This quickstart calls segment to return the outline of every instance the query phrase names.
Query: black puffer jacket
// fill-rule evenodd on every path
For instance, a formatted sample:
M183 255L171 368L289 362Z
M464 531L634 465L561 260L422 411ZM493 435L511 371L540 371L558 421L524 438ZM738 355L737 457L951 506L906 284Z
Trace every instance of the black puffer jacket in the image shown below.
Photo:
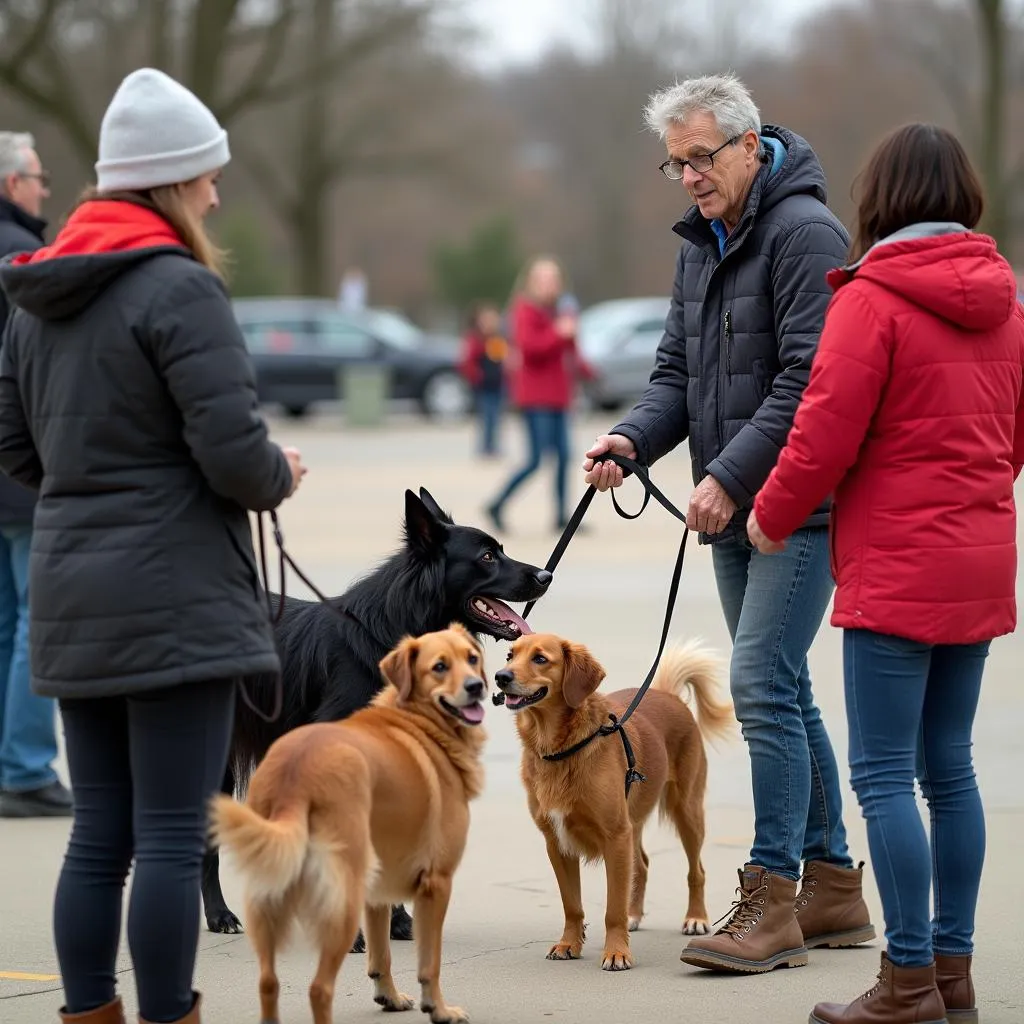
M31 215L5 197L0 196L0 259L18 253L35 251L43 245L46 221ZM0 476L0 527L28 526L32 524L36 498L35 492L6 476ZM0 335L9 315L9 305L0 286Z
M265 600L258 577L247 510L269 510L285 499L291 479L287 462L258 415L253 373L224 288L217 278L192 258L158 215L128 203L92 202L78 208L52 247L0 266L0 278L14 308L0 358L0 468L40 492L30 562L31 660L35 692L56 697L95 697L280 670Z
M850 238L840 221L826 208L826 177L808 142L784 128L765 125L762 132L770 162L763 166L754 183L743 216L722 250L714 230L695 205L673 229L685 239L679 253L671 307L648 387L637 406L611 431L631 438L642 463L651 464L689 436L694 485L712 473L740 508L723 533L699 536L702 542L745 537L745 522L752 500L770 473L784 444L807 382L831 293L825 273L845 261ZM828 517L827 503L805 525L825 525Z

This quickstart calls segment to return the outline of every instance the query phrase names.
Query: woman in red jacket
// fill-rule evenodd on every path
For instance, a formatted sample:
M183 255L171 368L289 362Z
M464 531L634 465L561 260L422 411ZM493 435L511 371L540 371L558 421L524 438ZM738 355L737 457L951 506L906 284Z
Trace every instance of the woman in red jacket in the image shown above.
M971 757L971 735L990 640L1015 630L1016 522L1014 483L1024 462L1024 313L1017 302L1014 274L989 237L974 232L984 205L978 181L957 138L935 126L915 124L894 131L871 157L864 178L852 264L830 274L834 293L808 385L778 464L757 497L747 532L761 552L774 552L824 496L832 493L832 568L837 584L832 624L844 629L844 668L852 782L867 823L871 859L885 914L888 949L882 956L881 984L851 1005L819 1004L810 1019L824 1024L913 1024L978 1021L971 976L975 914L985 847L985 822ZM914 796L915 775L930 809L931 843L920 822ZM935 920L929 920L929 888L934 882Z
M533 259L526 269L523 287L513 302L510 317L516 367L513 374L513 402L522 412L528 433L529 451L526 464L511 477L499 495L486 509L497 531L504 532L503 508L508 499L538 469L546 451L553 450L557 461L555 477L556 529L563 529L567 521L566 496L569 450L569 414L576 376L590 377L593 372L578 352L575 335L577 324L575 313L559 308L564 282L562 271L556 261L546 256Z

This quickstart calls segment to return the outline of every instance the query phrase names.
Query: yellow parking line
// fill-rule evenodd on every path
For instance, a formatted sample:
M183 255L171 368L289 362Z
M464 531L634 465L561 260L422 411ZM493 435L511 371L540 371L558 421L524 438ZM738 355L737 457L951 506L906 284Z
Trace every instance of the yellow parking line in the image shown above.
M49 982L59 980L60 975L30 973L11 971L0 971L0 979L24 981Z

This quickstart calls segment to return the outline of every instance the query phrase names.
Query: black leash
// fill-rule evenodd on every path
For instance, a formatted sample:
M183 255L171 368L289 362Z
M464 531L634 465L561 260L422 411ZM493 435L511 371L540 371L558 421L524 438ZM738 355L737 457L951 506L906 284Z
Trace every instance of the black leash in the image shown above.
M279 559L278 566L280 589L277 611L273 609L270 592L263 513L257 513L259 550L264 590L266 595L268 615L272 624L276 625L283 615L286 596L286 566L290 568L323 604L340 616L360 621L346 609L339 609L324 595L298 566L286 550L277 511L272 509L269 513L273 530L273 538L278 550ZM270 716L265 715L250 699L243 681L239 680L239 691L244 702L263 722L274 723L280 716L283 709L283 682L282 673L278 673L275 688L274 709Z
M625 781L625 792L628 799L632 783L647 780L636 768L635 756L624 726L641 701L654 679L666 644L679 588L689 530L686 526L686 515L677 508L651 480L647 470L631 459L612 453L605 453L594 461L612 461L638 478L643 485L645 493L642 505L635 514L628 513L619 505L613 488L611 495L615 510L620 517L627 519L637 519L643 514L652 496L672 515L685 525L673 571L659 646L653 663L632 701L620 717L610 712L610 723L600 726L591 734L570 747L552 754L542 755L546 761L558 761L566 759L582 750L600 736L607 736L617 732L621 738L627 762ZM580 501L557 543L545 567L551 573L560 561L590 506L597 491L592 484ZM504 694L496 693L491 699L496 706L504 703ZM533 601L524 609L523 618L527 617L537 602Z

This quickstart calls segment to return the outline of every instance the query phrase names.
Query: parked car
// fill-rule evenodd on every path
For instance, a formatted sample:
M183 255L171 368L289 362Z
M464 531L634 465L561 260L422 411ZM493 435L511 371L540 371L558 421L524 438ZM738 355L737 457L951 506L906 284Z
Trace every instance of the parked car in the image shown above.
M642 395L654 366L657 347L661 340L670 304L669 296L609 300L589 307L580 314L577 340L581 352L597 373L597 378L583 384L583 396L586 402L604 410L614 410L633 403Z
M290 416L303 416L314 402L335 401L339 396L338 373L347 366L368 363L386 366L390 377L389 398L415 400L426 417L453 418L465 416L472 408L472 395L457 369L456 356L444 348L430 345L428 337L380 331L361 315L343 312L332 299L290 298L250 298L234 300L234 311L254 363L260 401L282 405Z

